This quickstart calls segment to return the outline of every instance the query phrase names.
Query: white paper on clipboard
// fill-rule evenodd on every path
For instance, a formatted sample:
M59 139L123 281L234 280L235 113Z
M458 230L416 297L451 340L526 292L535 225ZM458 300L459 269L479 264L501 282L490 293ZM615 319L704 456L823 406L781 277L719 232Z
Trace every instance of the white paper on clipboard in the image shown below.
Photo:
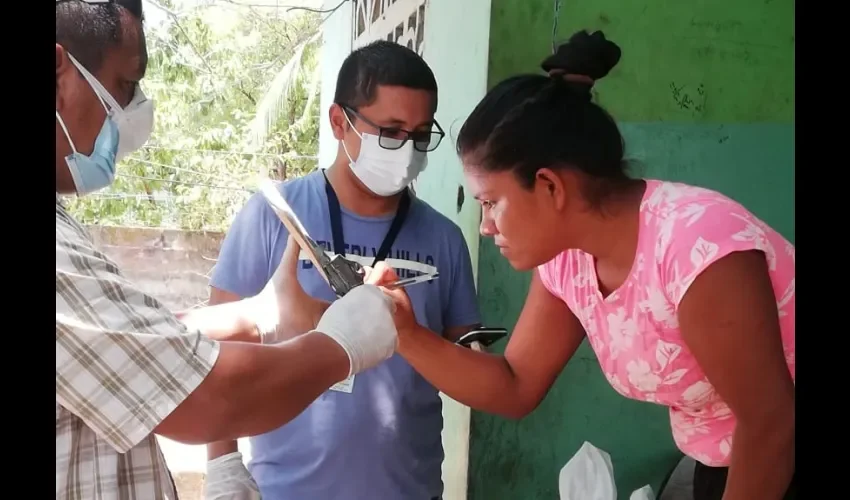
M321 251L309 243L313 241L293 210L280 193L277 187L273 181L269 179L264 179L259 182L258 189L272 208L278 217L296 241L301 249L304 250L313 264L325 281L330 283L322 265L319 261L316 252Z

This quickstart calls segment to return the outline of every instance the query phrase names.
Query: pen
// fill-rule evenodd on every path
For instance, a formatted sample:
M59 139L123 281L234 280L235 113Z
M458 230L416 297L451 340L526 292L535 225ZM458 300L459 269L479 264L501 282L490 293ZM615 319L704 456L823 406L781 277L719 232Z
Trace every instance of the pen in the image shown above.
M400 287L404 287L415 284L420 283L428 282L437 279L439 276L439 272L428 274L423 274L415 277L403 279L398 280L385 286L386 288L391 289L395 289Z

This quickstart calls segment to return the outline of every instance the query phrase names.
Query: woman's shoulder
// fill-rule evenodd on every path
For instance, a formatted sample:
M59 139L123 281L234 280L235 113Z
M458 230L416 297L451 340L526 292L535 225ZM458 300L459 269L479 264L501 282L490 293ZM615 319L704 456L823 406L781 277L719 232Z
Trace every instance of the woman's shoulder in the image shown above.
M660 222L667 219L684 217L689 219L689 227L696 223L701 222L702 216L710 207L720 207L722 212L732 210L749 213L740 203L721 193L707 188L676 182L646 179L647 188L640 207L642 215L649 220L656 219Z
M669 290L679 290L673 294L676 303L691 281L709 266L732 252L754 250L765 253L772 272L777 266L777 262L784 263L789 257L793 267L793 245L773 229L738 202L716 191L675 182L647 181L647 191L641 206L642 233L641 240L646 259L654 258L655 266Z
M691 235L713 235L717 238L734 240L753 237L745 233L755 231L766 237L779 236L777 232L737 201L719 192L709 189L681 183L652 180L647 180L647 189L640 208L642 225L641 230L655 233L657 247L676 245L689 239L680 237Z
M743 236L737 233L742 229L755 230L765 235L779 235L776 231L740 203L732 198L712 189L674 182L651 180L646 180L647 188L640 209L643 229L675 230L677 235L688 233L698 234L707 232Z

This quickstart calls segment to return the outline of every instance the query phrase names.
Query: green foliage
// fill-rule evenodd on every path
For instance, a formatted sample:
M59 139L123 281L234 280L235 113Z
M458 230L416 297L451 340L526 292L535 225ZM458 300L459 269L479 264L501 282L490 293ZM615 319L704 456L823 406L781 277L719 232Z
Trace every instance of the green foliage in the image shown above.
M320 16L308 12L277 18L239 6L200 6L173 16L164 25L148 29L149 66L141 87L155 102L155 129L148 145L119 164L115 184L103 191L69 202L70 211L84 223L217 230L225 230L248 197L259 175L290 178L305 174L317 166L314 157L318 150L318 37Z

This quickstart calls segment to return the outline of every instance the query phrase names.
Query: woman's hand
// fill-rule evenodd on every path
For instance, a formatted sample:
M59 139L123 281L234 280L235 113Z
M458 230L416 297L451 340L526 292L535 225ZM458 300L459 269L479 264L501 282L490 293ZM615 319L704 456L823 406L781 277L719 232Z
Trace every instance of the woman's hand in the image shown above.
M300 247L291 235L288 239L285 252L278 267L272 277L254 301L256 322L263 338L262 343L274 343L283 341L313 330L324 312L329 307L330 303L310 297L303 289L297 278Z
M383 261L377 263L373 269L366 268L366 275L364 283L379 286L387 296L391 298L394 306L394 319L399 336L400 344L417 327L417 323L409 297L403 287L391 289L385 287L399 279L395 271Z

